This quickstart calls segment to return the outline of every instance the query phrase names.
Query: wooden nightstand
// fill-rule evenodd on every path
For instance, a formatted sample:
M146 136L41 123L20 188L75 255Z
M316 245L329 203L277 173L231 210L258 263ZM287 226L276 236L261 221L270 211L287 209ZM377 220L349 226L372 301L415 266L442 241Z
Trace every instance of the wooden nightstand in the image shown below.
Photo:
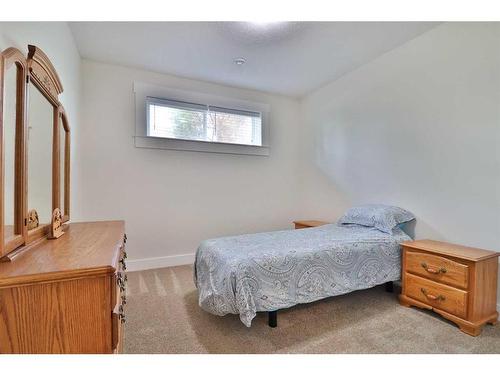
M402 243L403 250L402 269L402 292L399 298L402 306L414 306L432 310L457 324L462 331L473 336L479 336L482 326L487 323L497 324L498 315L496 308L498 265L498 258L500 254L495 252L430 240L419 240Z
M300 220L298 221L293 221L294 225L295 225L295 229L300 229L314 227L321 226L329 223L324 221L310 220Z

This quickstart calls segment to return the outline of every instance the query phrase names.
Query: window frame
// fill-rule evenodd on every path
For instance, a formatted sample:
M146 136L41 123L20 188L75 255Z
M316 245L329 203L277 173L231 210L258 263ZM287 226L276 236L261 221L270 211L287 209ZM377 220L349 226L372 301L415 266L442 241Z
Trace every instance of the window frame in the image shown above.
M270 106L267 104L254 102L204 93L177 89L140 82L134 82L134 87L136 119L134 141L135 147L172 150L244 155L269 156L270 151L269 142L269 120ZM204 105L238 111L257 112L261 114L261 123L262 145L252 145L206 141L202 140L188 140L173 138L156 137L148 135L148 118L147 103L148 97L159 100L177 101L196 104L200 102Z

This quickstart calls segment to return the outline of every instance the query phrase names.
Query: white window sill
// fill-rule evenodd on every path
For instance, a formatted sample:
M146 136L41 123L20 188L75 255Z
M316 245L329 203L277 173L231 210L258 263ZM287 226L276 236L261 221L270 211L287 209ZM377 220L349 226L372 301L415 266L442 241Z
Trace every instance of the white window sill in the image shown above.
M269 156L269 146L257 146L237 144L221 143L175 139L143 136L135 136L135 147L142 148L165 149L169 150L186 151L203 152L227 154L251 155L262 156Z

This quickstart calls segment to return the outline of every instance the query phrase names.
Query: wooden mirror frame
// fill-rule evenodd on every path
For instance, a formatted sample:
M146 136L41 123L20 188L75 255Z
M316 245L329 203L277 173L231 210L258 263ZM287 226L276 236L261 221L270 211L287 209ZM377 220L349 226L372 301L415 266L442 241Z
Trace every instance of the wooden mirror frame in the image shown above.
M57 201L63 203L61 210L62 214L62 223L69 221L70 217L70 144L71 136L69 122L65 110L63 106L60 104L58 110L59 114L58 118L61 122L58 121L57 137L59 137L59 126L62 125L66 134L64 144L61 139L58 139L59 149L59 156L61 155L60 148L64 146L64 164L58 163L59 168L63 165L64 173L64 189L61 193L60 188L61 169L57 174L58 176L58 183L59 197Z
M28 45L28 55L27 62L29 83L34 85L53 107L52 168L52 211L59 206L60 189L59 180L60 163L59 160L59 111L60 103L58 97L63 91L62 85L56 71L46 54L34 45ZM34 241L47 236L50 228L50 223L36 227L28 231L26 243L28 245ZM29 204L28 199L28 188L27 186L25 199L26 205ZM26 206L25 213L27 218L29 206ZM29 170L29 164L26 160L27 168ZM27 102L27 108L29 108L29 99ZM27 118L28 123L30 118Z
M27 58L18 50L14 48L9 48L0 53L0 153L0 261L12 261L18 255L29 248L36 242L44 239L48 236L50 225L43 225L28 231L28 181L27 140L29 92L29 84L33 84L53 107L52 180L52 211L60 206L62 193L64 201L63 223L70 220L70 130L69 123L65 110L59 100L59 95L64 91L58 75L47 55L36 46L28 45L28 54ZM6 70L14 64L18 67L16 102L15 177L14 219L15 233L19 231L23 234L6 244L3 243L4 237L4 183L3 110L4 80ZM61 170L60 148L64 147L64 192L61 192ZM64 145L62 146L59 133L61 122L66 134Z
M10 47L0 53L0 149L0 182L0 257L5 255L24 244L27 233L27 229L24 223L24 197L26 170L25 166L26 152L26 107L27 79L27 65L26 60L22 52L15 48ZM3 106L5 93L4 80L6 73L8 69L16 69L16 103L15 128L14 185L14 233L17 235L10 241L5 244L4 221L4 204L5 174L4 165L5 161L4 148L4 122L3 124L4 115Z

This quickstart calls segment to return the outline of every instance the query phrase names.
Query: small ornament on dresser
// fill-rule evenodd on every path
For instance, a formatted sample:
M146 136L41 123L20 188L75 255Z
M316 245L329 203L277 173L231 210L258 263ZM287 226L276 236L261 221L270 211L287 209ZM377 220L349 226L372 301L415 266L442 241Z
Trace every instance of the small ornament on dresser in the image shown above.
M27 229L30 230L37 228L39 225L39 217L37 212L35 209L31 209L28 213L28 218Z
M53 212L52 217L49 236L47 237L50 239L56 239L60 237L65 233L62 229L62 216L61 211L59 208L55 208Z

